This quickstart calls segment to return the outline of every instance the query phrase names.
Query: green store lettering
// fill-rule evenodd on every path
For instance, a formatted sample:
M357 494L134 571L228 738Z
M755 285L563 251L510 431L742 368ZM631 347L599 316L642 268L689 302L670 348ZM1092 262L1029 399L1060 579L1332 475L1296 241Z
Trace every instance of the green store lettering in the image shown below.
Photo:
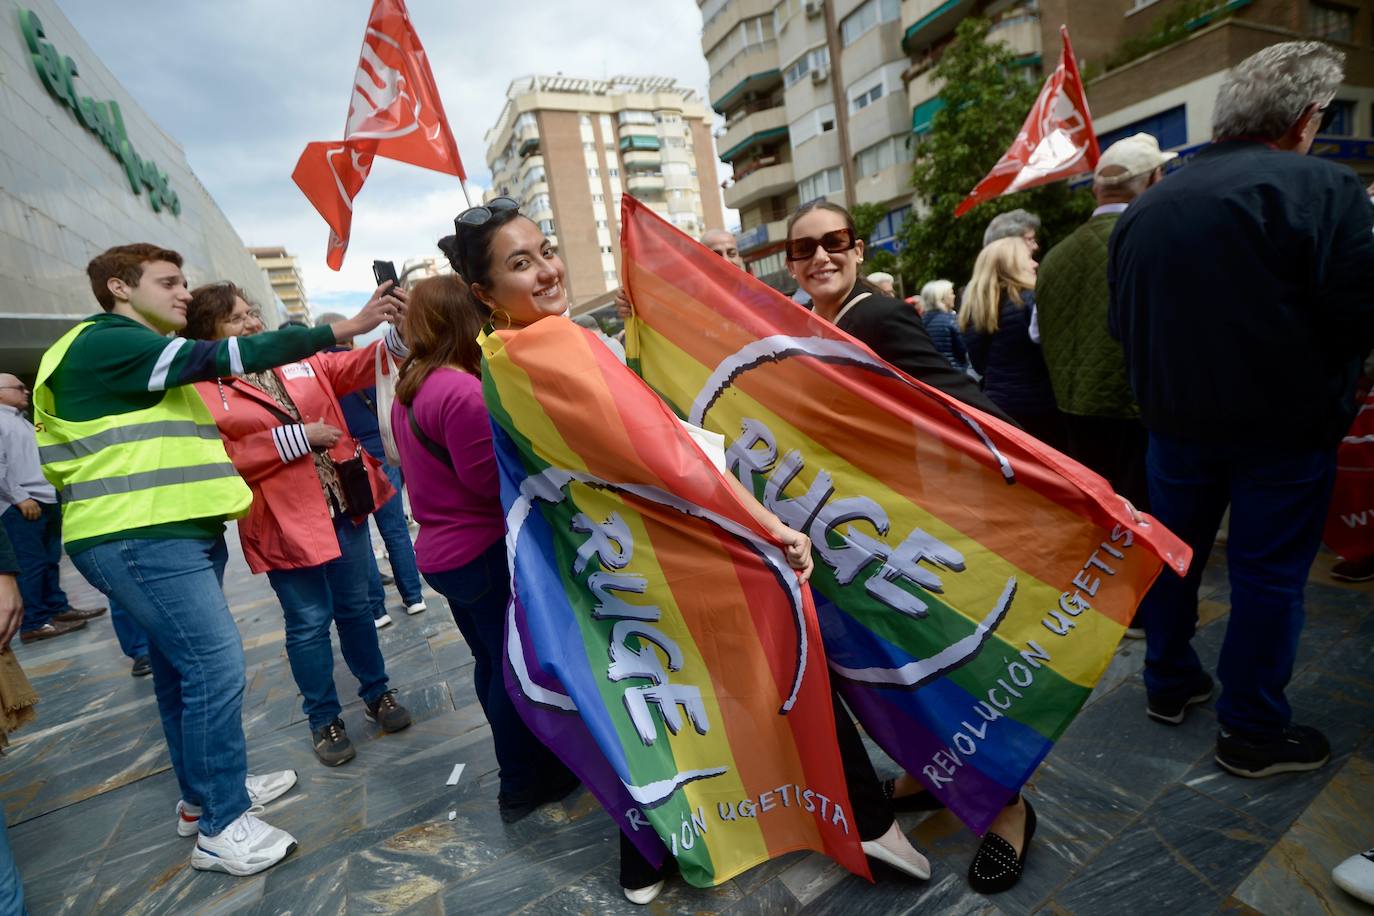
M175 216L180 216L181 207L178 195L168 187L168 177L153 161L140 158L128 140L120 108L116 101L99 102L88 96L78 96L75 80L79 73L73 58L62 55L46 37L40 20L33 11L20 9L19 16L21 29L36 70L45 87L58 101L71 110L82 125L98 137L123 166L133 192L139 194L146 190L153 210L158 213L165 209Z

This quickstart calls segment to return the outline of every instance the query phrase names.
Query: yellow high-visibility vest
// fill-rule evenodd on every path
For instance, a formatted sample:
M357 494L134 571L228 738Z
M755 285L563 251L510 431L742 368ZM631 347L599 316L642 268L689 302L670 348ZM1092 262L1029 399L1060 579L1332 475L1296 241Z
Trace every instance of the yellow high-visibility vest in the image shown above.
M224 448L214 420L193 386L170 387L156 405L137 411L75 422L56 415L53 394L47 382L78 336L93 325L83 321L66 334L43 355L33 393L38 445L44 474L57 490L62 505L64 541L71 542L141 527L205 518L237 518L246 514L252 501L251 491L237 473Z

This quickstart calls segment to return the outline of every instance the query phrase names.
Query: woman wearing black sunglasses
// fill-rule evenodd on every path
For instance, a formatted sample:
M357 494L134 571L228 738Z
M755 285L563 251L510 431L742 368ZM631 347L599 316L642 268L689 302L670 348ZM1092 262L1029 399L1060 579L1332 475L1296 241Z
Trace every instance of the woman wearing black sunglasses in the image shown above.
M467 281L467 302L497 329L524 328L546 318L564 315L568 307L563 261L535 223L517 213L514 200L499 197L486 206L465 210L455 221L455 234L439 243L457 272ZM837 740L864 853L910 876L924 880L929 877L929 862L914 849L896 822L852 721L837 702L835 708ZM622 834L620 880L627 898L638 905L653 901L663 886L666 871L655 870ZM784 546L789 563L807 577L812 565L809 539L788 528L762 506L728 473L724 474L742 500L754 506L756 516ZM694 429L708 438L714 434Z
M982 393L969 376L954 368L934 346L914 308L886 295L858 276L865 243L857 237L855 221L845 208L821 199L798 208L787 223L786 266L801 288L811 296L815 313L869 346L880 357L915 378L1004 421L1015 423ZM989 894L1011 888L1019 879L1024 855L1035 826L1034 811L1018 796L991 825L970 867L969 881L974 890ZM898 809L928 810L942 806L918 781L906 773L883 784L884 791Z
M884 294L859 276L859 265L863 263L864 240L858 239L854 219L845 208L822 199L801 206L787 222L786 267L801 288L812 297L814 313L868 345L877 355L908 374L976 408L1010 422L1009 418L979 390L971 378L953 367L934 346L914 307Z

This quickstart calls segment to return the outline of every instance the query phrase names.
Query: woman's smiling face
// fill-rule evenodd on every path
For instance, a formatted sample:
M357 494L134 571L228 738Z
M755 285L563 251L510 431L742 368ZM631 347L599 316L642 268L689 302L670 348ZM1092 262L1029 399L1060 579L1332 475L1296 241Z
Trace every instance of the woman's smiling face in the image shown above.
M570 305L564 283L565 267L555 249L536 224L525 217L516 217L500 228L493 237L490 249L489 283L474 285L474 291L483 304L494 311L505 312L513 326L525 326L546 317L564 314Z
M787 262L787 268L800 287L820 305L837 303L845 298L855 286L863 253L863 242L859 239L851 249L830 253L818 244L810 259ZM819 240L828 233L848 229L848 223L842 214L827 209L817 208L806 213L795 222L789 235L789 240L808 238Z

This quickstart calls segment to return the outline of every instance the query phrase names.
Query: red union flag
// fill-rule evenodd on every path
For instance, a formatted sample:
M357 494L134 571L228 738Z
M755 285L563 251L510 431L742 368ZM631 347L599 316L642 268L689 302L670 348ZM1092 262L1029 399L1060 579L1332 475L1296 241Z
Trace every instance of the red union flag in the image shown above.
M343 141L309 143L291 176L331 228L327 256L329 267L340 270L348 243L353 201L367 179L374 157L379 156L466 178L426 56L402 0L375 0L367 25L354 81Z
M1045 184L1095 168L1100 154L1076 61L1066 28L1061 26L1063 45L1059 64L1047 80L1013 144L989 173L954 210L955 216L960 216L982 201Z

